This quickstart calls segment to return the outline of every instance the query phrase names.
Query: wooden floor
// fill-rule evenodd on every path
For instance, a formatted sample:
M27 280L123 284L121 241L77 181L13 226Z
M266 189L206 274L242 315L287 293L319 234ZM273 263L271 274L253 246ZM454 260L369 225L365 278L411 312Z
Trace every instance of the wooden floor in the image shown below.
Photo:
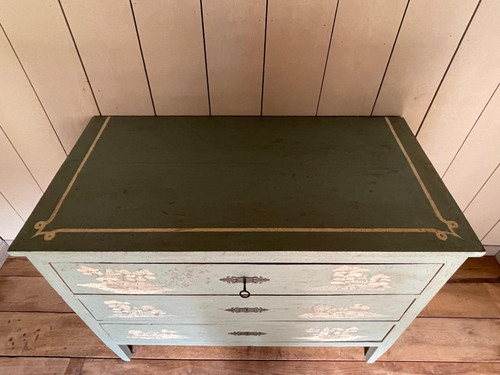
M121 374L288 374L468 374L500 374L500 266L493 257L469 259L445 286L396 343L377 363L370 365L364 364L362 348L269 348L247 347L166 347L142 346L134 347L133 362L124 362L115 358L114 354L104 346L59 297L25 258L8 259L0 271L0 375L57 374Z

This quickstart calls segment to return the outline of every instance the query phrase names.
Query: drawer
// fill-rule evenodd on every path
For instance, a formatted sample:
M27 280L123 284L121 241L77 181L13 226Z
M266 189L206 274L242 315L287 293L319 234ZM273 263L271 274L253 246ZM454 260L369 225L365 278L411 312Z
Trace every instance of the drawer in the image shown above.
M237 295L243 288L242 278L247 276L247 289L251 294L288 295L302 294L310 295L347 294L419 294L440 268L442 264L252 264L134 264L87 263L51 263L54 268L72 291L76 294L153 294L180 295L184 294Z
M409 306L414 300L414 296L402 295L314 296L252 296L246 300L236 296L136 296L82 295L77 297L98 321L106 321L161 322L190 324L203 323L220 323L228 321L302 321L324 321L361 320L398 321Z
M178 345L279 345L294 344L299 345L313 343L325 345L325 343L354 342L381 342L394 325L388 322L299 322L293 323L239 322L219 325L173 325L102 324L103 329L108 333L112 340L120 344L130 344L143 345L148 344L159 345L163 344Z

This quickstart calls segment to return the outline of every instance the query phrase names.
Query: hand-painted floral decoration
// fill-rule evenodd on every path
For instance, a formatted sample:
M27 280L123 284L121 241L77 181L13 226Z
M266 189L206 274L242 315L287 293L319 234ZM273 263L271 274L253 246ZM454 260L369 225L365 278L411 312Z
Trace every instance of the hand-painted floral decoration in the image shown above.
M369 306L361 304L355 304L350 307L339 307L337 308L327 304L318 304L313 306L312 311L313 312L301 314L300 317L307 319L363 319L384 317L385 315L367 311L371 309Z
M92 276L96 276L97 283L77 284L80 286L121 294L157 294L169 290L165 288L158 288L149 281L157 279L156 278L153 273L146 269L143 269L135 271L130 271L126 269L115 270L108 268L103 272L99 269L81 265L77 270L79 272L85 275Z

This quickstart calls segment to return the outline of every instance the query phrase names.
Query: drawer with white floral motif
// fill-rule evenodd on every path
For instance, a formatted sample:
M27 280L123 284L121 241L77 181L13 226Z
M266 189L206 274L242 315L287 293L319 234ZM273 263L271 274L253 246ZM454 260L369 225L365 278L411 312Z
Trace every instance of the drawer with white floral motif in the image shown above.
M237 295L243 290L250 294L281 295L303 294L308 295L347 294L419 294L425 287L440 268L442 264L218 264L181 264L171 263L157 264L65 263L51 263L55 270L75 294L156 294L177 295L188 294L223 295Z
M179 296L81 295L79 299L94 317L97 321L162 322L189 324L197 324L230 321L246 321L250 320L267 321L311 321L356 320L398 321L416 297L409 295L392 295L384 296L380 295L308 296L252 296L246 300L238 296L215 296L200 298L194 298L190 296Z
M380 342L393 327L393 323L385 322L299 322L291 324L284 323L280 324L261 322L239 322L217 325L202 324L198 325L177 325L173 324L163 325L113 324L101 324L104 330L108 333L112 340L119 344L136 345L153 344L187 345L284 345L296 344L302 346L315 343L318 345L335 342Z

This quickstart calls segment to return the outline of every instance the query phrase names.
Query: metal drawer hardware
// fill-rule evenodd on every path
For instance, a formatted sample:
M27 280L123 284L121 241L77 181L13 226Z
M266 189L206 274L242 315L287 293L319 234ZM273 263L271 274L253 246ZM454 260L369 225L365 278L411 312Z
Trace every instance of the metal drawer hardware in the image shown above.
M238 331L234 331L229 333L228 334L236 336L259 336L264 335L267 333L261 332L254 332Z
M221 281L229 283L239 283L244 282L245 279L247 283L255 283L260 284L264 282L270 281L270 279L259 276L247 277L245 276L241 277L231 276L227 276L229 277L221 278L220 281Z
M250 308L246 307L242 308L238 307L234 307L224 310L233 313L252 313L250 312L257 313L261 313L265 311L268 311L268 309L260 307L256 307Z
M259 276L248 277L244 276L240 277L232 276L228 276L228 277L220 279L220 281L223 281L229 283L236 283L243 282L243 290L238 294L243 298L249 298L251 294L250 293L250 292L246 290L246 286L247 282L250 283L256 283L260 284L264 282L269 281L269 279Z

